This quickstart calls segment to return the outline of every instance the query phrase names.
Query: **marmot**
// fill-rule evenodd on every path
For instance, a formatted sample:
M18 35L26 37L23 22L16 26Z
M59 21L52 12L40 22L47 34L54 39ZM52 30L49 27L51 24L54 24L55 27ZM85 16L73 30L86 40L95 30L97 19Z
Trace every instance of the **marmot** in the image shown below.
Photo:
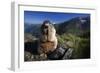
M43 53L47 54L54 51L57 47L57 43L58 43L56 35L56 30L53 25L50 21L47 20L42 23L44 24L42 24L40 29L41 33L39 44L39 48L38 51L41 55Z

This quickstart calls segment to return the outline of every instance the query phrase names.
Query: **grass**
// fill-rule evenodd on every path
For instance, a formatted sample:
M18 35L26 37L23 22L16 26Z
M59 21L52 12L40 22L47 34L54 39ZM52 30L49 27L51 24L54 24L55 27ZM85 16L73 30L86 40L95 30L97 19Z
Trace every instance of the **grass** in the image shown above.
M73 58L77 59L76 58L78 59L79 57L80 59L83 58L89 58L90 56L90 39L88 38L81 37L71 34L65 34L61 35L57 35L59 45L61 45L65 48L73 48L74 50L73 54Z

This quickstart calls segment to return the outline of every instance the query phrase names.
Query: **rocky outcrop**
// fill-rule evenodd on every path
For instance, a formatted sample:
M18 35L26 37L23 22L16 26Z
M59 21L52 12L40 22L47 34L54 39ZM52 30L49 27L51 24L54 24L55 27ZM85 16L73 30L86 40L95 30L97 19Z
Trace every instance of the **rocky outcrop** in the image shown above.
M73 49L71 48L64 48L60 47L58 48L53 52L49 54L48 53L48 58L51 60L59 60L70 59L72 56Z
M36 44L39 44L35 42L35 46L34 44L33 46L34 43L30 42L29 44L29 42L24 44L27 46L25 46L26 48L24 54L24 61L38 61L51 60L59 60L70 59L72 56L73 50L74 49L70 48L56 47L58 48L52 52L51 52L48 54L38 54ZM30 46L31 46L31 47L30 48Z

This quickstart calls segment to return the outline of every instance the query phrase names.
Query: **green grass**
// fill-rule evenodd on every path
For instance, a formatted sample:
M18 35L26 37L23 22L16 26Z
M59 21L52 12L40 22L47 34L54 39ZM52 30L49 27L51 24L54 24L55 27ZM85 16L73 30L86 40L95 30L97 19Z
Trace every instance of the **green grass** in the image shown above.
M57 36L59 45L63 46L65 48L73 48L74 50L73 54L73 58L78 58L76 59L81 58L89 58L90 56L90 39L88 38L81 37L71 34L62 34L64 35L59 35Z

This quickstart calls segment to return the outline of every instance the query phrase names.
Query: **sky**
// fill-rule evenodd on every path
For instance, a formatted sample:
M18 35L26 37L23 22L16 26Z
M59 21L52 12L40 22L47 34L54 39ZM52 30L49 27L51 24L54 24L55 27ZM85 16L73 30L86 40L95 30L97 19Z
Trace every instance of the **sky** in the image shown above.
M66 21L67 21L73 18L83 16L81 17L85 16L89 16L91 14L77 13L65 13L51 12L44 12L30 11L24 11L24 23L33 24L41 24L44 22L42 21L48 20L53 23L55 24L60 23Z

